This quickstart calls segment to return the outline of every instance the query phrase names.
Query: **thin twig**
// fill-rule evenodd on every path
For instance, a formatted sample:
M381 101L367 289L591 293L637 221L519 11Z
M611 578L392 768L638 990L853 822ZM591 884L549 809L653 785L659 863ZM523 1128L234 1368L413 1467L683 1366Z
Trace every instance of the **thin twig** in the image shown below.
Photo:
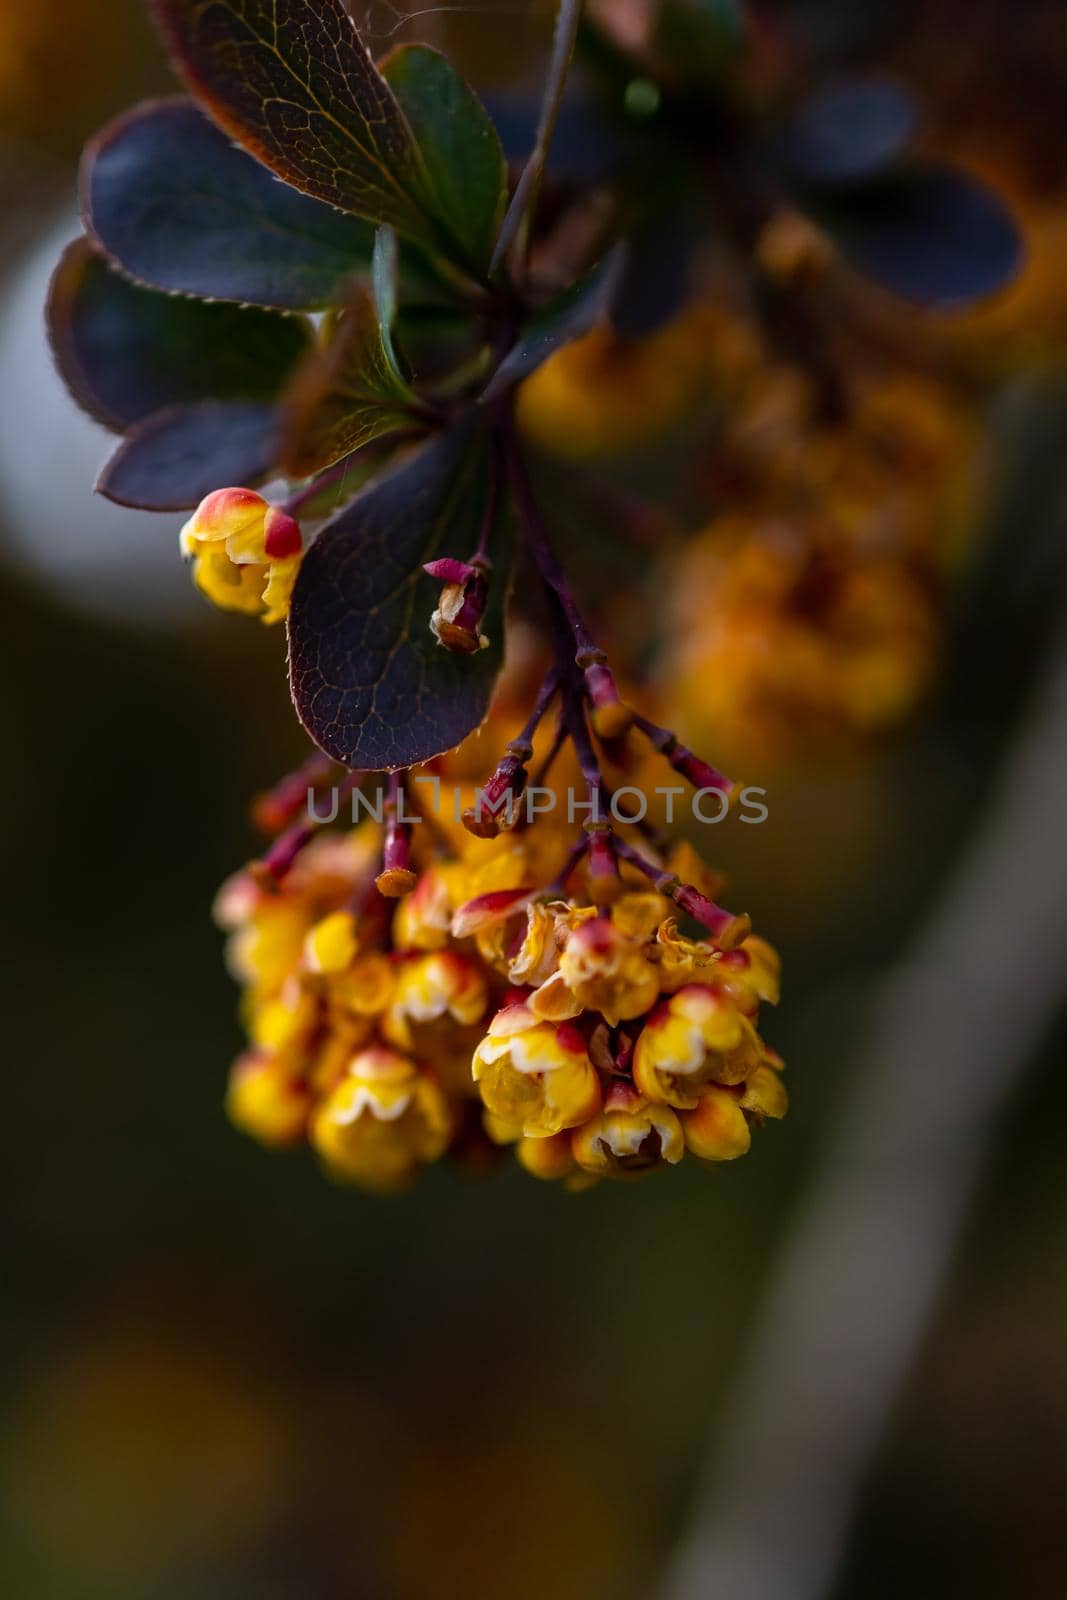
M554 550L535 498L523 454L513 431L509 429L504 436L504 445L511 482L525 537L541 576L558 600L572 636L577 654L588 652L600 655L578 608L565 573Z
M582 0L560 0L538 131L534 148L520 179L502 224L490 266L490 274L495 273L512 246L529 226L535 210L575 48L582 9Z

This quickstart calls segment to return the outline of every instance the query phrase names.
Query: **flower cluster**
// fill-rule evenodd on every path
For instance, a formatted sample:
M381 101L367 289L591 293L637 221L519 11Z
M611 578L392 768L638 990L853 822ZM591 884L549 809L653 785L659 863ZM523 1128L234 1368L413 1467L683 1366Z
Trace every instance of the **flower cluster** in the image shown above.
M941 639L944 589L969 494L972 420L947 387L915 377L856 384L839 418L821 415L813 387L786 371L770 369L746 384L730 425L713 449L706 468L712 501L729 503L682 552L672 577L672 623L663 663L670 715L698 743L712 727L729 760L766 762L816 747L828 748L895 725L909 712L932 679Z
M219 897L250 1040L229 1085L232 1119L268 1145L310 1144L335 1177L392 1191L447 1154L476 1164L511 1146L526 1170L573 1185L747 1151L752 1127L785 1111L780 1062L759 1035L759 1007L777 1000L777 959L744 918L721 907L709 872L661 829L688 784L695 818L720 821L746 793L688 746L715 749L732 769L844 744L903 718L931 679L968 481L977 384L891 298L937 307L985 297L1018 270L1019 232L993 193L916 144L919 108L903 84L829 78L790 31L755 26L744 7L560 1L534 149L517 175L487 109L443 54L405 43L376 64L344 0L287 0L285 7L153 0L167 47L191 98L152 102L112 122L88 149L80 182L86 233L63 253L48 298L50 340L69 389L86 411L123 436L97 484L116 503L191 514L179 539L198 588L219 607L285 625L294 712L319 753L257 808L272 843ZM548 151L575 52L582 52L599 176L554 173ZM380 795L380 812L336 829L303 802L329 788L338 802ZM537 683L508 683L528 624L540 638ZM458 804L419 805L421 780L452 783ZM655 786L647 768L664 762L683 785Z
M751 1126L785 1113L787 1099L780 1078L781 1061L756 1032L759 1005L778 999L778 960L765 941L748 934L731 949L681 934L670 900L655 892L624 886L609 910L576 898L549 902L517 893L485 895L457 911L453 925L457 935L473 934L483 961L513 985L474 1053L473 1074L486 1110L486 1130L494 1141L515 1146L520 1163L538 1178L562 1178L576 1188L603 1177L626 1178L679 1162L686 1152L708 1161L729 1160L748 1152Z
M974 416L959 388L935 378L851 363L839 393L836 374L816 373L776 355L753 318L738 307L697 303L663 330L630 344L600 331L558 353L524 388L518 419L538 442L565 456L620 454L652 444L681 412L703 420L693 484L694 503L708 507L703 526L672 546L661 580L661 680L669 717L697 744L712 740L729 760L761 765L880 732L906 717L933 678L941 638L946 577L955 563L972 492ZM626 406L628 384L639 375L644 399L640 412Z
M327 830L292 817L296 796L325 775L320 767L293 776L259 807L259 817L280 833L265 858L234 876L219 893L216 916L229 933L228 964L243 988L242 1016L250 1044L231 1070L227 1109L236 1125L270 1147L310 1144L331 1176L379 1191L402 1189L445 1154L480 1165L511 1144L526 1171L581 1187L602 1177L626 1177L678 1162L686 1151L706 1161L730 1160L748 1151L751 1127L786 1111L778 1058L757 1033L759 1005L777 1000L778 959L743 918L721 913L704 896L715 884L688 846L677 846L655 865L657 889L622 857L606 891L587 835L577 853L566 825L555 816L483 838L465 828L418 826L399 833L392 819ZM690 937L678 924L683 906L694 906L719 929L716 937ZM448 764L453 780L463 779L463 752ZM455 815L472 792L457 781Z

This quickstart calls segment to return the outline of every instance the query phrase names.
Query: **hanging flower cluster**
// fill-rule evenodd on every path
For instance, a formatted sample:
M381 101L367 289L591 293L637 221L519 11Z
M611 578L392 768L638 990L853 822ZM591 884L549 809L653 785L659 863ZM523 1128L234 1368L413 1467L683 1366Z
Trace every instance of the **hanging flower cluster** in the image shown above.
M324 801L325 768L313 762L259 804L259 819L280 832L264 858L231 879L219 893L216 916L229 933L228 961L244 992L243 1013L250 1046L233 1067L227 1104L234 1123L269 1147L311 1143L330 1175L374 1189L399 1189L444 1155L483 1162L499 1147L512 1145L526 1171L581 1187L601 1177L628 1177L678 1162L686 1152L706 1161L730 1160L748 1151L751 1128L787 1109L779 1059L757 1032L759 1007L778 998L778 962L769 945L707 898L715 883L688 846L638 848L602 822L578 832L553 815L497 832L480 822L477 829L397 821L406 794L395 784L385 787L387 819L327 830L290 814L308 786L331 815L357 789L351 776ZM458 784L450 811L472 822L489 791ZM708 926L684 934L678 920L694 914Z
M476 1163L510 1145L527 1171L574 1185L746 1152L752 1128L785 1112L779 1060L760 1035L760 1006L777 1000L777 958L746 919L720 907L714 877L647 804L647 770L657 763L724 815L744 792L688 746L748 750L887 725L912 703L931 671L945 558L940 522L968 435L944 389L863 331L869 288L933 305L985 295L1014 271L1017 231L992 193L914 147L915 105L899 84L819 81L738 6L658 0L611 5L561 0L543 100L517 165L473 90L437 51L405 44L375 63L342 0L152 0L186 97L152 102L113 121L86 150L81 186L85 231L58 263L47 308L56 361L78 403L121 438L97 485L114 502L187 516L179 541L198 589L218 607L286 626L291 701L318 754L260 801L256 817L273 842L219 897L250 1043L229 1083L233 1121L268 1145L311 1144L331 1175L376 1189L398 1189L445 1154ZM550 153L573 53L585 52L602 170L568 171ZM657 702L672 728L653 721L639 636L666 634ZM530 686L515 668L517 621L535 630L547 660ZM641 466L664 452L650 496L608 470L620 455ZM333 826L361 796L381 813ZM451 784L456 810L425 794Z

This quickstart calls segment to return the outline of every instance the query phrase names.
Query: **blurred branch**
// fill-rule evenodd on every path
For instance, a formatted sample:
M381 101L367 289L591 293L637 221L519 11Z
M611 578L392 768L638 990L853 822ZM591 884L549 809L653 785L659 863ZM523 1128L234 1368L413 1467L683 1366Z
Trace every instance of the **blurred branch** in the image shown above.
M1067 848L1064 837L1064 793L1067 786L1067 627L982 827L909 961L888 979L863 1059L856 1062L848 1101L770 1284L713 1465L664 1589L662 1600L824 1600L838 1573L857 1502L891 1410L930 1314L993 1139L996 1116L1056 1016L1067 948Z
M560 0L535 146L520 178L502 224L491 263L490 272L495 271L515 242L524 247L524 233L529 229L538 200L550 148L555 131L575 50L578 29L582 13L582 0Z

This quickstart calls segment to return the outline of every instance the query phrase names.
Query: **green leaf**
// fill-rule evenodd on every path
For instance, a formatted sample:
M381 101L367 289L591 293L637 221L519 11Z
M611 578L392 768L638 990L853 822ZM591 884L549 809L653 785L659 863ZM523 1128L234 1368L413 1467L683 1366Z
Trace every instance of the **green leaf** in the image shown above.
M124 272L146 285L178 293L286 309L317 309L333 302L356 271L367 269L372 243L371 226L278 182L268 168L234 145L190 100L176 99L141 105L110 124L85 151L81 185L86 226L97 243Z
M178 68L192 91L220 126L282 179L315 198L379 223L391 224L408 237L434 244L437 232L425 206L426 176L411 133L392 91L377 70L341 0L153 0Z
M194 508L214 489L227 485L254 487L269 475L277 453L277 414L274 406L215 401L166 408L135 425L103 469L95 488L117 504L158 511L176 511Z
M507 197L507 165L493 121L469 86L442 55L426 46L412 45L397 48L382 62L382 72L396 96L412 130L429 179L429 193L436 215L463 252L467 265L483 273L490 259Z
M429 759L459 744L483 720L502 661L506 583L510 562L510 513L506 504L498 504L492 552L496 568L485 629L491 645L473 657L453 654L438 646L428 626L441 588L422 571L424 563L446 554L466 557L475 546L490 497L490 444L470 417L398 471L372 488L323 530L306 555L295 588L289 622L291 690L298 715L313 740L333 758L352 767L397 770Z
M399 255L396 235L393 230L383 227L378 230L375 240L372 264L372 289L383 353L399 384L406 384L406 378L394 345L393 332L398 313L399 289Z
M530 375L561 347L587 334L608 312L621 282L626 260L625 247L618 246L580 281L544 306L520 332L515 344L501 363L481 398L484 404L490 402Z
M137 286L115 271L85 240L77 240L65 252L52 279L47 310L49 331L59 370L78 403L104 425L119 432L166 406L205 400L272 401L310 346L311 328L305 319L265 310L180 298Z
M360 285L353 290L343 311L335 321L328 341L313 354L297 374L283 402L282 467L293 478L307 478L384 434L410 427L421 419L417 400L395 372L386 355L376 309L368 291Z

